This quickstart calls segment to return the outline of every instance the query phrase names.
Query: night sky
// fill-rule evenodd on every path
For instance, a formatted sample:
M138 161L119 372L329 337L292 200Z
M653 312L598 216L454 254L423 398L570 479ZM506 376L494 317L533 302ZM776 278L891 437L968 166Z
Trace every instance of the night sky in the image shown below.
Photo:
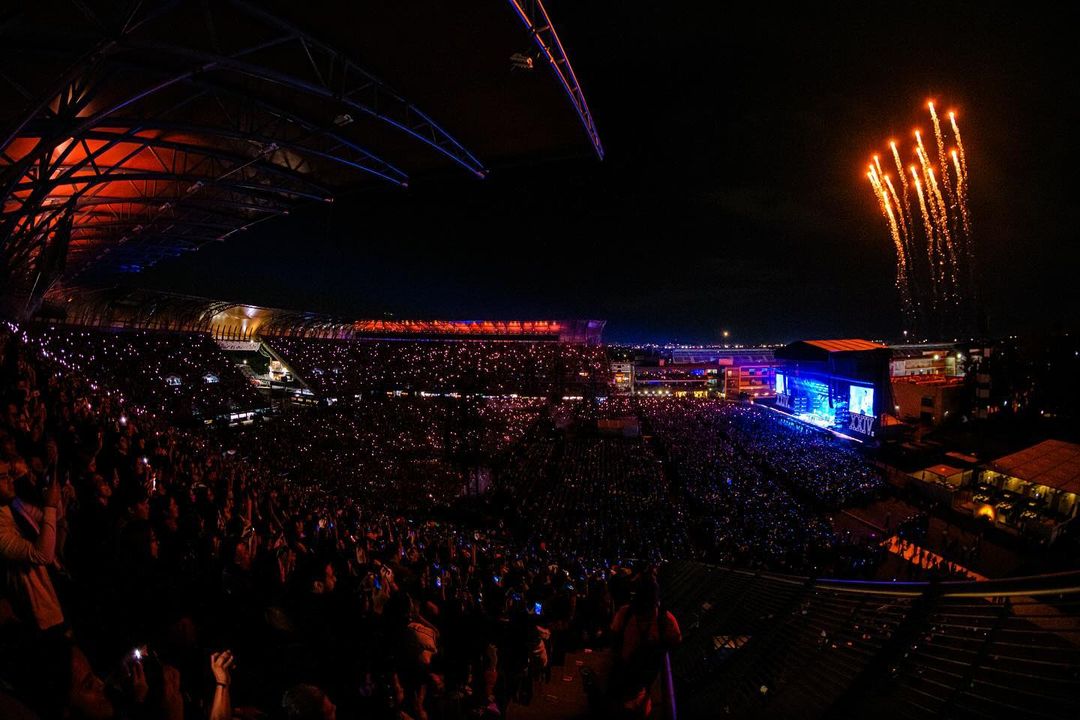
M477 151L493 170L485 182L439 167L415 174L409 191L363 187L325 205L264 224L241 237L159 266L136 279L140 285L260 304L337 313L346 317L527 318L607 318L607 340L715 342L727 328L736 342L787 341L800 337L857 336L894 339L899 333L893 250L864 174L866 160L894 137L906 145L914 127L930 128L924 102L935 97L941 110L956 108L967 149L983 312L991 335L1074 328L1080 315L1080 249L1076 195L1078 95L1075 25L1065 7L1018 5L1007 13L978 3L812 5L803 14L730 8L727 4L551 0L547 4L576 68L606 147L606 160L596 161L568 103L552 105L549 91L535 117L559 116L553 122L501 122L498 95L476 108L484 123L431 95L441 76L456 69L388 64L393 85L433 102L419 103L471 147L509 148L495 157ZM502 52L498 57L462 59L459 75L482 61L506 83L556 83L545 66L529 77L514 77ZM424 27L420 18L414 42L442 29Z

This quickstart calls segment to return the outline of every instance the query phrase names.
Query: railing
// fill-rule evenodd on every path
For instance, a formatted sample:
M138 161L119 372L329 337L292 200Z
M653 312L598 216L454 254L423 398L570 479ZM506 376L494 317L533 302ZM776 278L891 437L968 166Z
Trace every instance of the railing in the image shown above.
M677 707L676 696L672 672L671 659L670 653L665 653L663 661L663 666L661 680L661 686L663 702L663 716L664 720L677 720Z
M821 579L814 581L816 586L837 591L896 595L901 596L921 596L931 592L939 597L998 598L1025 596L1029 597L1055 594L1080 594L1080 570L1057 573L978 581L903 582ZM773 575L779 581L806 580L782 575Z
M665 600L684 630L684 642L671 656L670 698L678 689L679 710L684 718L759 714L767 704L769 716L903 718L920 716L995 717L1005 713L1018 717L1080 717L1080 571L985 581L887 582L811 578L725 569L689 561L667 565L662 572ZM740 642L723 648L717 640L737 638Z

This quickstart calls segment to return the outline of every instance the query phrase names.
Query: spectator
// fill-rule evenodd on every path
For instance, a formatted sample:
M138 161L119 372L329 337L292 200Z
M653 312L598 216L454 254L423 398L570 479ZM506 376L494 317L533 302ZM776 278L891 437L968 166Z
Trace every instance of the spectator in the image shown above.
M64 615L48 570L56 561L56 545L58 513L61 497L60 483L53 482L45 489L44 508L36 508L15 495L15 481L9 469L0 467L0 557L6 562L6 591L19 617L44 630L60 627L64 622Z
M679 645L682 638L679 626L674 616L660 606L656 579L650 574L644 574L638 579L637 591L631 603L620 608L612 621L612 635L618 663L611 679L615 697L623 710L646 717L651 713L649 694L663 666L663 656Z
M234 664L234 657L231 651L227 650L210 655L210 664L215 686L209 720L232 720L233 716L230 687L231 681L231 670Z

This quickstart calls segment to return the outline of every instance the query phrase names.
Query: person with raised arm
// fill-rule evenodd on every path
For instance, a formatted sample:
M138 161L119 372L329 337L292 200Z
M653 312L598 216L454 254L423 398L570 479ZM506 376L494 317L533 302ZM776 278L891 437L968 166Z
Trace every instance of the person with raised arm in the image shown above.
M43 507L39 508L24 501L16 495L15 480L10 471L10 466L0 466L0 557L6 569L6 592L10 597L17 616L26 621L33 621L41 631L62 626L65 619L48 570L56 561L56 548L58 512L61 502L61 488L58 482L52 482L45 488Z

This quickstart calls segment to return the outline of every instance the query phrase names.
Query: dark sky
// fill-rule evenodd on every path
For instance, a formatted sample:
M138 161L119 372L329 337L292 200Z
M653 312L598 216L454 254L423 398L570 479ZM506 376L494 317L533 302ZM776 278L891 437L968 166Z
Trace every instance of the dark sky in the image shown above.
M243 237L161 265L139 278L143 285L262 304L332 312L349 317L532 318L605 317L608 340L715 341L726 328L737 342L782 341L811 336L895 336L899 329L892 246L863 174L866 160L893 136L906 143L914 127L929 128L925 100L957 109L969 159L981 298L991 334L1075 327L1080 308L1076 191L1078 95L1075 25L1064 7L1021 4L1002 12L982 3L805 4L801 13L750 10L751 4L550 0L549 7L577 70L607 149L606 160L597 162L580 132L564 150L488 159L494 171L485 182L440 169L416 175L409 191L370 188L259 227ZM537 123L491 125L501 110L495 97L481 111L501 141L537 131ZM464 114L441 115L437 104L428 110L466 142L471 137ZM421 86L439 78L439 69L415 68ZM394 82L409 95L408 76Z

